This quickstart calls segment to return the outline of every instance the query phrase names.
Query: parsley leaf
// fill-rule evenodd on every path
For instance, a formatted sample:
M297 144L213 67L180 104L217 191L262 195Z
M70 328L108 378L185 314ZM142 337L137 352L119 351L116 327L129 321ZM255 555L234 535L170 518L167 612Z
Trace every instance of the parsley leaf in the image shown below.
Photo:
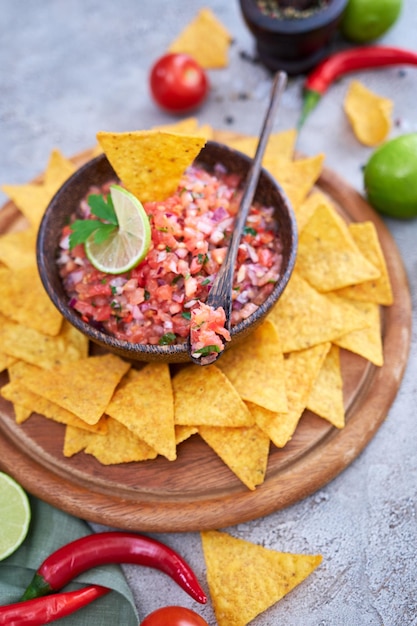
M69 239L70 250L80 244L85 243L90 236L94 235L94 242L98 244L102 243L108 239L118 226L118 221L110 194L108 195L107 202L103 196L96 194L92 194L88 196L87 201L91 209L91 213L99 219L75 220L71 225L71 233Z
M87 202L90 207L93 214L100 219L116 226L118 225L118 220L114 208L112 199L110 194L107 196L107 202L102 195L96 194L92 194L87 197Z

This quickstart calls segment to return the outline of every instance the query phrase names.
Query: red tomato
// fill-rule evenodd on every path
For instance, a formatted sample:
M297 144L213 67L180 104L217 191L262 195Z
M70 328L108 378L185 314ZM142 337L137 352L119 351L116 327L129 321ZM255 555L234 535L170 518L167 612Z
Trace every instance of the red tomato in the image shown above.
M169 111L179 113L190 111L201 105L206 98L209 88L209 82L206 73L198 63L190 55L179 53L169 53L157 60L150 72L150 87L153 98L161 107Z
M167 606L156 610L150 614L142 621L140 626L208 626L208 623L199 615L193 611L187 608L178 606Z

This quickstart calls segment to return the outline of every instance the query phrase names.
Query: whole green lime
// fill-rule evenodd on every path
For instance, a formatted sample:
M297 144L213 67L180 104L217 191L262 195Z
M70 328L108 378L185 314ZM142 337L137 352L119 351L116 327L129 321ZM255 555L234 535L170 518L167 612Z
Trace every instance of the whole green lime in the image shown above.
M401 11L402 5L402 0L349 0L343 15L341 25L341 31L345 38L351 41L359 43L363 43L375 40L382 36L396 21Z
M388 141L373 152L364 170L364 184L367 197L371 205L379 212L398 219L408 219L417 216L417 133L410 133Z

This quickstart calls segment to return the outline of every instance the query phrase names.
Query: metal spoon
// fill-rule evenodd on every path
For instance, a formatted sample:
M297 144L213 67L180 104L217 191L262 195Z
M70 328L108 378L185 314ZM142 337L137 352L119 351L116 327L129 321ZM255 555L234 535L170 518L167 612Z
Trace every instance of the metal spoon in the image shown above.
M230 322L232 307L232 292L234 273L238 249L249 211L255 194L262 165L262 161L266 146L272 129L274 116L281 96L287 84L287 74L281 71L276 74L272 86L270 100L259 139L255 155L246 179L243 194L226 257L217 274L207 298L206 304L214 308L223 307L226 319L226 328L230 330ZM213 352L208 356L196 358L192 355L190 338L188 344L188 350L191 360L198 365L206 365L214 362L222 353Z

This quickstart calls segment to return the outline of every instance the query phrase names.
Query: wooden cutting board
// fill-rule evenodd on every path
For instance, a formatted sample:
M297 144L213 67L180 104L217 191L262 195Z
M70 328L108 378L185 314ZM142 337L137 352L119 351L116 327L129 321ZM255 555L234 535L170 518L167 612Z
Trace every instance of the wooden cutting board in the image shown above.
M372 220L375 224L386 259L395 298L393 306L381 309L385 365L379 369L355 354L342 351L342 366L346 412L346 426L341 431L306 410L293 438L284 449L271 448L266 480L256 491L249 491L197 435L178 446L178 460L171 462L159 457L153 461L103 467L93 458L83 452L67 460L62 454L64 427L35 414L21 426L15 424L12 405L0 397L0 467L18 480L28 492L71 514L90 521L125 529L146 532L176 532L225 527L260 517L281 509L315 492L344 470L359 454L372 438L386 417L400 385L408 356L411 336L411 300L407 279L400 254L386 226L359 194L331 170L325 168L317 186L327 194L347 220L357 221ZM0 233L25 227L24 219L12 203L7 203L0 213ZM87 160L91 153L86 152L73 159L77 165ZM0 375L0 385L7 381L7 373Z

